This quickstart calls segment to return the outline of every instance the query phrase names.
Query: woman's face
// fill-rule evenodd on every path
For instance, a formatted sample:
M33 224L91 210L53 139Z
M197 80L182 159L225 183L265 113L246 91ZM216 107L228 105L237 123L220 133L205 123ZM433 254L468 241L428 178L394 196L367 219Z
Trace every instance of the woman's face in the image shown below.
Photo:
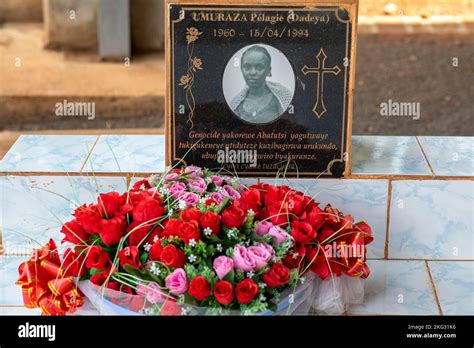
M244 54L242 61L241 70L244 78L247 84L251 88L255 88L263 86L265 84L267 75L270 73L270 65L267 57L263 53L256 51L251 51Z

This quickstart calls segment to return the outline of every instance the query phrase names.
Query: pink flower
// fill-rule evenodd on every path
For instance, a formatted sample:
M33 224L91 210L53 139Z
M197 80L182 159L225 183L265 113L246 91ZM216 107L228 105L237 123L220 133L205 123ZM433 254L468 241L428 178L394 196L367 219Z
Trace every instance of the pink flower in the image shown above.
M241 270L246 271L250 271L254 269L256 265L254 259L250 257L246 248L243 246L237 244L236 246L235 244L233 255L234 267Z
M217 205L219 205L223 203L224 199L223 195L219 194L221 193L214 192L208 197L211 199L215 201Z
M199 201L199 197L197 194L190 192L186 192L181 198L186 202L187 206L193 205L198 203Z
M276 226L271 226L267 234L273 237L274 237L274 241L275 245L278 245L285 241L289 236L289 235L285 230L280 227Z
M269 245L265 243L260 243L255 246L248 247L247 249L249 257L254 261L255 265L255 269L257 270L261 269L267 265L269 261L273 258L275 254L273 248Z
M220 256L215 259L213 263L213 267L219 279L221 280L233 269L234 265L234 263L232 259L226 256Z
M181 268L177 268L174 272L168 275L165 280L166 286L172 294L176 295L180 295L186 292L188 287L188 284L185 271Z
M222 177L215 175L210 175L209 177L216 186L219 187L222 185L223 181Z
M167 182L175 180L179 175L176 173L173 172L168 174L164 177L164 181Z
M225 197L228 197L230 200L239 199L241 194L232 187L228 185L224 185L222 188L221 194Z
M184 183L180 182L176 182L172 184L169 190L171 195L174 199L178 199L183 195L186 190L186 186Z
M268 233L270 228L274 226L273 225L270 221L262 221L256 226L255 231L255 233L259 236L263 236L267 234Z
M198 193L201 193L205 191L207 187L207 185L205 181L201 178L197 178L189 182L188 185L190 189Z
M187 166L185 169L185 173L189 173L188 177L193 178L195 178L202 177L203 173L202 169L200 167L190 165L192 166Z
M152 282L147 285L138 284L136 290L138 295L144 295L150 303L154 304L157 303L161 303L165 301L167 297L165 292L162 291L157 283Z

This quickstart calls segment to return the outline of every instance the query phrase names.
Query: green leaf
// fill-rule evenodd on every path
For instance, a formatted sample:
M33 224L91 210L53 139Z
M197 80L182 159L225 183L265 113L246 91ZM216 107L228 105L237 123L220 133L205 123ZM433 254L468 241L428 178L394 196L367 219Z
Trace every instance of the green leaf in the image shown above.
M235 276L234 270L233 269L222 279L228 281L232 284L234 284L234 280Z
M98 270L94 268L91 268L90 270L90 274L91 276L97 274L99 274L103 272L102 270Z
M149 256L148 252L144 252L140 257L141 264L145 264L145 263L148 258L148 254Z
M276 312L278 308L277 304L272 301L268 301L267 303L268 309L274 312Z

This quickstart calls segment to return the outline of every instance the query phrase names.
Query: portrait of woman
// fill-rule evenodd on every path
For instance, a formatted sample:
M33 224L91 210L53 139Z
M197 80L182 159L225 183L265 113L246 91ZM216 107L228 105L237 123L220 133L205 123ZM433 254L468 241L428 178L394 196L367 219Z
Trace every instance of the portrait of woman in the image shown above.
M252 45L244 50L240 57L240 63L236 64L239 68L245 84L231 100L229 104L232 111L240 118L250 123L261 124L269 123L275 120L285 112L289 106L293 97L294 85L292 91L279 82L269 80L272 76L272 56L267 48L262 45ZM286 74L289 75L287 80L294 79L293 71L288 61Z

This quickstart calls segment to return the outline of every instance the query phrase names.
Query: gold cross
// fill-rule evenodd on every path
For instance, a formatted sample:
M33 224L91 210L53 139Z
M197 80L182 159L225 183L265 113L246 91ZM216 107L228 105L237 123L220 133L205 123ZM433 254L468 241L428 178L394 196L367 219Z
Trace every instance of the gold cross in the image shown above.
M330 73L336 75L338 75L341 70L337 65L331 68L325 67L325 61L327 57L322 47L319 52L316 56L317 62L317 67L310 67L304 66L301 71L305 75L312 73L316 74L317 81L316 102L312 110L316 115L319 119L327 110L323 100L324 75L326 73Z

